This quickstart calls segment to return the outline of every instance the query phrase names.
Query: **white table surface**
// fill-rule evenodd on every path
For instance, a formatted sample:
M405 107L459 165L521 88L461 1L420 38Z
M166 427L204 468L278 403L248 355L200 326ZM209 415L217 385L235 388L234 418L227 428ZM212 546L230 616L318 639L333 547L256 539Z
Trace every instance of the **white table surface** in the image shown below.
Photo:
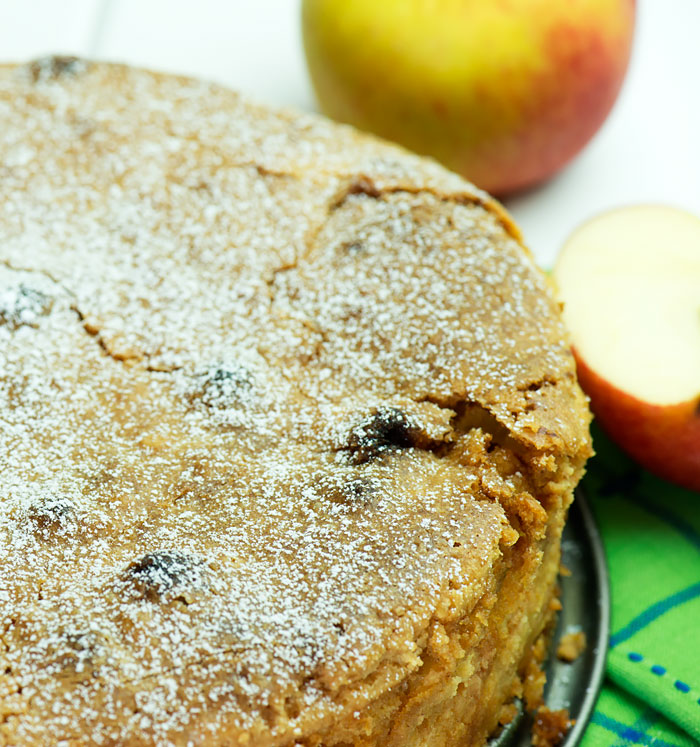
M700 0L638 0L638 20L632 60L623 91L607 122L583 152L551 182L507 202L541 264L550 266L561 244L571 230L588 217L613 206L638 202L664 202L700 213ZM230 85L268 103L315 109L315 105L304 61L299 30L299 0L0 0L0 61L18 61L56 51L118 61L207 77Z

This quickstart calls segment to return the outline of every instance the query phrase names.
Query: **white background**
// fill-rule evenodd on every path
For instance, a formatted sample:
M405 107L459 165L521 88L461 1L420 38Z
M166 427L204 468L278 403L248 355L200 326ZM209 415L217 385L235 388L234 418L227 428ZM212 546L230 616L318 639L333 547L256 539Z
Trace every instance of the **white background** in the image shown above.
M582 154L548 184L507 202L524 231L525 237L542 264L550 266L563 240L577 224L593 214L616 205L637 202L662 202L684 207L700 215L700 0L638 0L638 20L632 61L622 93L608 121ZM265 102L315 109L302 51L299 24L299 0L0 0L0 61L21 61L51 52L71 53L209 77L244 91Z

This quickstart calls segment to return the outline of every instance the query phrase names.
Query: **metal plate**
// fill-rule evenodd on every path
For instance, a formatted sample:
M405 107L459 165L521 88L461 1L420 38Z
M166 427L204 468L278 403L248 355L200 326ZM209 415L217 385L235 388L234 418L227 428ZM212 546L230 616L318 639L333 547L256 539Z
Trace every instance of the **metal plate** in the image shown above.
M546 668L545 704L552 710L567 708L571 717L577 721L562 743L562 747L575 747L581 739L593 710L604 676L610 617L609 584L603 546L590 509L580 489L572 506L562 540L562 564L571 571L571 576L560 576L562 610L559 614L556 630L551 643ZM490 747L531 747L532 716L523 713L521 706L519 716L496 738L489 742ZM558 660L555 653L558 642L562 635L573 630L581 630L586 634L587 645L585 650L573 664Z

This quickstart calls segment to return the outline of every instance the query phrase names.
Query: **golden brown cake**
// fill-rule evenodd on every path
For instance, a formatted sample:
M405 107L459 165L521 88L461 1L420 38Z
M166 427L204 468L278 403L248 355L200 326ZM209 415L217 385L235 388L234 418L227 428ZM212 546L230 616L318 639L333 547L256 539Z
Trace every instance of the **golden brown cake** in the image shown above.
M427 160L312 115L267 110L213 84L113 65L53 57L24 66L0 68L0 744L9 745L480 745L510 713L513 698L538 688L537 641L553 611L561 529L589 449L587 405L579 389L556 302L507 214L483 192Z

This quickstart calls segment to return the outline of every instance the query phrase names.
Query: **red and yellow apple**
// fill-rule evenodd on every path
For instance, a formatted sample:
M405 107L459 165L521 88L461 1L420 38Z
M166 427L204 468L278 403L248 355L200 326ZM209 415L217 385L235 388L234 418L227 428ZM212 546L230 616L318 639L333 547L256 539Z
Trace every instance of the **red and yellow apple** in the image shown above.
M421 154L430 155L487 190L501 195L535 184L557 171L583 147L603 122L617 97L628 63L634 27L635 0L304 0L302 7L303 38L311 78L322 110L328 115L397 142Z
M700 491L700 217L667 206L641 205L615 209L584 224L568 239L556 263L554 274L577 362L580 383L589 396L595 416L612 438L641 464L661 476L692 489Z

